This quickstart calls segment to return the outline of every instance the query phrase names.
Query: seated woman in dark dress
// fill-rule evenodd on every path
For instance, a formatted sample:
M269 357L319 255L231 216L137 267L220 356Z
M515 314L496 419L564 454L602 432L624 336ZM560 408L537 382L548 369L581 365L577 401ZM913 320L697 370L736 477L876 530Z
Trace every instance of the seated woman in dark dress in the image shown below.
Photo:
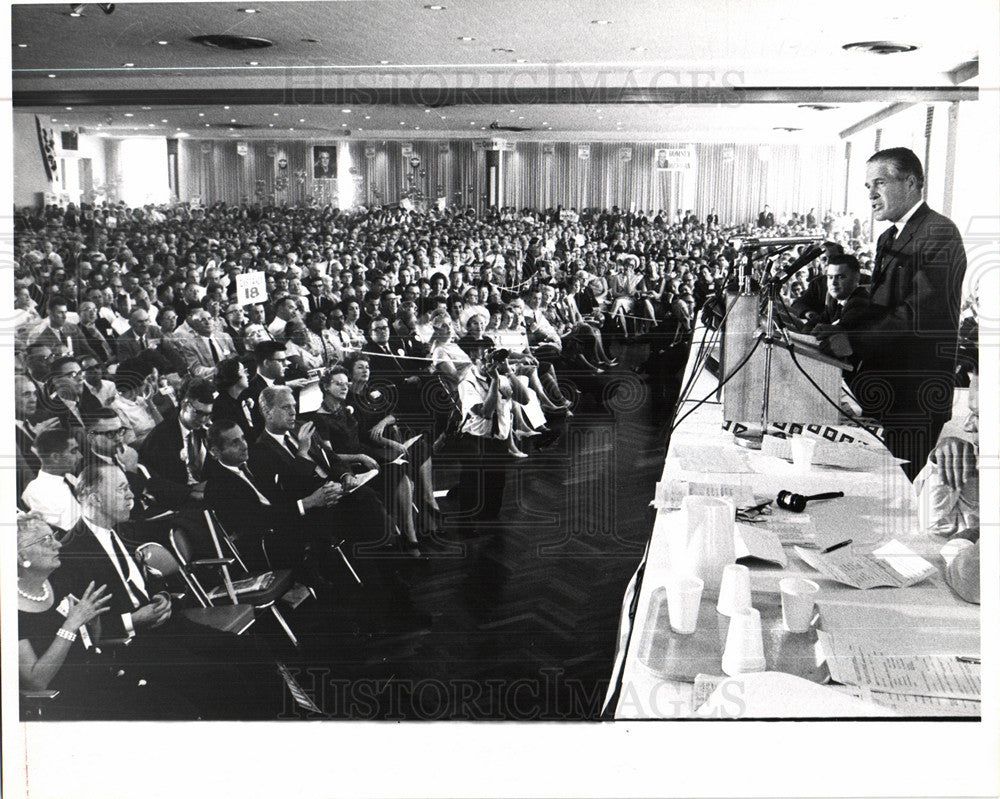
M323 397L322 406L312 417L319 439L328 443L337 457L345 466L356 467L362 471L380 470L374 486L403 536L407 554L419 557L420 553L413 513L413 482L407 472L406 464L393 462L401 455L407 452L400 444L395 448L384 444L372 436L373 429L384 428L381 420L375 421L372 405L365 409L360 402L349 400L350 382L346 369L338 366L325 371L320 381Z

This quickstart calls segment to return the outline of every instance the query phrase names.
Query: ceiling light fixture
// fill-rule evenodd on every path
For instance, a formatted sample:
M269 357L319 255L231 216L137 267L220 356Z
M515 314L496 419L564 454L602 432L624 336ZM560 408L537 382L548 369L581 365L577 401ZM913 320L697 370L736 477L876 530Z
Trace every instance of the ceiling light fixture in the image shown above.
M134 113L130 112L125 112L124 115L126 118L130 118L134 117Z
M28 44L24 43L19 43L17 46L20 48L27 48L28 46Z
M274 112L273 111L272 116L277 117L279 116L279 112Z
M527 59L521 58L515 59L515 63L522 64L527 63Z
M169 41L165 40L159 40L155 43L162 46L169 45Z
M126 62L121 65L126 68L131 68L135 67L135 63L130 62Z
M343 108L345 109L341 109L341 113L347 114L352 113L352 109L348 108Z
M247 14L254 14L258 13L258 10L253 8L243 8L238 10L241 12Z
M84 7L84 4L71 4L70 9L69 16L78 18L82 16L82 11Z
M380 60L379 64L380 63L382 65L386 65L390 64L390 61L386 60Z
M259 66L259 62L255 61L251 61L247 63L250 66Z
M73 107L65 107L65 110L70 111L74 110L71 108Z
M446 7L442 5L425 5L424 8L428 10L437 11L441 11L446 10Z
M461 41L468 42L475 41L475 37L469 36L461 36L457 38Z
M56 74L48 74L47 77L50 78L56 78Z
M304 118L300 118L299 121L300 123L304 123L305 121L305 119Z
M199 112L198 115L200 117L204 117L205 115L205 113L203 112Z

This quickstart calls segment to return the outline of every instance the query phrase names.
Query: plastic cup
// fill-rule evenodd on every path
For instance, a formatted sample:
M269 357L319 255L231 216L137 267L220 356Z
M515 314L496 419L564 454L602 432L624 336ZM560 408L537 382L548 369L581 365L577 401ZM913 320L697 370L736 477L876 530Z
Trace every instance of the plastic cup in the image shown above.
M723 615L730 617L741 610L751 607L751 596L750 573L746 566L738 564L730 564L724 567L717 606L717 611Z
M807 632L810 628L814 614L815 600L820 588L815 582L801 578L785 578L780 581L779 585L781 593L782 615L785 628L790 632L797 633Z
M667 584L668 615L672 631L679 634L691 634L696 631L702 593L704 586L703 580L689 575L671 577Z
M766 665L763 650L763 643L760 614L755 608L750 607L733 614L730 620L726 643L721 665L724 673L730 676L746 673L765 671Z
M817 443L815 439L802 436L794 436L791 440L790 444L793 462L796 467L799 471L811 471Z

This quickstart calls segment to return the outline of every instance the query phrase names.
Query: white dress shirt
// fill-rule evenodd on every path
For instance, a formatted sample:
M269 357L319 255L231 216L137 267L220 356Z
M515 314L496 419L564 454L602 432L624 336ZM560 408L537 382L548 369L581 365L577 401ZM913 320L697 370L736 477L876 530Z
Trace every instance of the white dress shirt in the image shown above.
M134 608L138 610L143 605L149 602L149 594L142 573L135 561L129 554L124 544L113 530L106 528L100 527L84 517L83 522L94 534L96 539L106 553L126 590ZM125 553L128 567L128 574L123 574L112 538L117 538L117 542ZM130 638L135 634L131 613L122 613L121 617L125 628Z
M81 508L70 487L62 475L51 474L45 471L39 471L38 476L27 485L22 493L22 499L31 511L40 513L47 523L63 530L70 530L78 521L81 514Z

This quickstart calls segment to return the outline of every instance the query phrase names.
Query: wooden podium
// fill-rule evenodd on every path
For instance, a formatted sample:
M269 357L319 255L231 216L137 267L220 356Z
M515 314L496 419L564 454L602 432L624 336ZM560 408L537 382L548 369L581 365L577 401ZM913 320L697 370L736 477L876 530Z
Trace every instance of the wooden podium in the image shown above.
M828 424L836 424L842 421L840 412L810 383L793 361L782 336L772 347L768 422ZM723 330L722 371L720 382L734 372L763 334L764 327L760 322L760 296L756 294L742 295L728 292L726 296L728 313ZM765 376L765 343L761 342L750 359L723 387L724 419L760 426L761 421ZM817 339L808 335L789 331L798 364L833 401L839 403L843 371L852 369L851 365L819 351Z

